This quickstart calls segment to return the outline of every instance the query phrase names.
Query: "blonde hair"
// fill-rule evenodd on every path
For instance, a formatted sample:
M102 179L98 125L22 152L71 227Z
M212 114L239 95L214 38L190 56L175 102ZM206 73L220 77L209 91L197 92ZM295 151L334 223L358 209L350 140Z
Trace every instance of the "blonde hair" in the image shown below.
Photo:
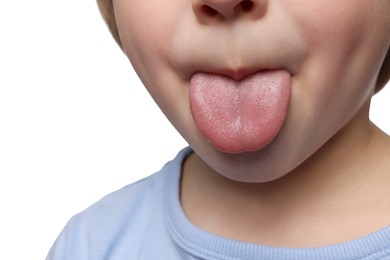
M114 12L112 0L96 0L101 14L107 25L113 37L119 46L122 48L122 46L116 24L115 14ZM390 47L386 55L378 76L376 84L375 92L379 91L386 85L390 78Z
M112 0L97 0L97 2L100 12L108 27L108 28L116 42L122 49L122 46L116 24L115 14L114 12Z

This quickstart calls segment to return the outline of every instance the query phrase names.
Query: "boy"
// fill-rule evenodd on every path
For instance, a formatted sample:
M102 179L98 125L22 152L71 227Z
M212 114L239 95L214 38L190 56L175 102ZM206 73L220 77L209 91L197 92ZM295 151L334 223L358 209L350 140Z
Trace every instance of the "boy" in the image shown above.
M371 96L387 83L390 73L389 59L390 31L390 0L314 0L183 0L161 1L97 0L114 37L130 60L145 86L167 117L190 145L156 174L111 194L72 219L57 240L47 259L310 259L390 259L390 138L369 121L368 114Z

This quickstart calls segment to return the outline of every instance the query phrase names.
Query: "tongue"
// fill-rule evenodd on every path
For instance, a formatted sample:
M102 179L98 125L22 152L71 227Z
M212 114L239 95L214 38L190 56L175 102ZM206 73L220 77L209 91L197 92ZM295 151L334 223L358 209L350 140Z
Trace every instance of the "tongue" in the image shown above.
M262 71L252 74L241 80L237 81L229 77L218 74L204 73L197 73L192 77L190 86L189 95L192 116L198 128L202 134L214 147L223 152L235 154L260 150L272 141L279 131L285 120L290 100L291 92L291 77L288 71L282 70L270 70L268 71Z

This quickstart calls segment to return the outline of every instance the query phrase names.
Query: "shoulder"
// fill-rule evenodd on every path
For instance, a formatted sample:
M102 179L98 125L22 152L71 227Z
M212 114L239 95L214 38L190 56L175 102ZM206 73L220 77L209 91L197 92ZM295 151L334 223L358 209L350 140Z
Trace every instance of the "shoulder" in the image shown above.
M114 252L137 250L142 247L143 240L139 238L151 234L150 229L159 229L163 226L162 213L163 202L162 200L166 190L172 188L173 183L170 178L180 178L180 173L181 163L184 158L181 152L175 159L169 162L158 172L146 178L132 184L126 186L108 195L71 219L63 230L49 253L48 259L107 259L108 254ZM124 242L127 246L125 247L121 246Z
M113 245L114 241L123 236L123 231L133 233L138 233L144 228L146 216L150 214L150 210L154 208L154 192L153 187L157 174L125 187L108 195L85 210L71 218L57 239L49 254L48 259L104 259L99 256L107 253ZM89 251L92 247L93 251Z

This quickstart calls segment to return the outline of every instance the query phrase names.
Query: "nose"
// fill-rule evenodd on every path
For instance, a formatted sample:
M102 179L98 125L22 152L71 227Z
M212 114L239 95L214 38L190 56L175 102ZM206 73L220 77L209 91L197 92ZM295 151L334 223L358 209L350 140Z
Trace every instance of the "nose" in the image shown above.
M202 22L217 20L226 20L233 19L240 16L244 16L248 18L254 19L262 17L265 13L267 8L267 4L268 0L193 0L192 7L194 12L198 19Z

